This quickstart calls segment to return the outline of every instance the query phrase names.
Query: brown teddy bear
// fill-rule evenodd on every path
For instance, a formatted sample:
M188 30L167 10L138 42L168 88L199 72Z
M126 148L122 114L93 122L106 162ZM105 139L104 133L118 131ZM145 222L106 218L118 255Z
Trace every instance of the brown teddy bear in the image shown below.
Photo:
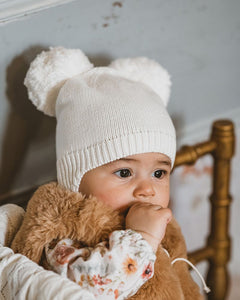
M11 246L14 251L23 254L37 263L44 265L44 246L51 242L65 238L81 241L88 246L93 246L102 241L108 240L109 235L113 230L124 229L124 217L93 197L89 198L85 198L79 193L72 192L64 188L54 182L42 186L37 190L29 201L24 219L20 229L14 239ZM154 275L149 281L144 284L136 294L128 299L154 299L158 300L193 299L203 299L199 291L199 287L192 279L187 266L184 262L178 262L171 266L171 261L179 257L186 258L186 246L179 226L174 219L167 226L166 234L162 242L162 246L158 248ZM170 257L167 256L163 248L169 252Z

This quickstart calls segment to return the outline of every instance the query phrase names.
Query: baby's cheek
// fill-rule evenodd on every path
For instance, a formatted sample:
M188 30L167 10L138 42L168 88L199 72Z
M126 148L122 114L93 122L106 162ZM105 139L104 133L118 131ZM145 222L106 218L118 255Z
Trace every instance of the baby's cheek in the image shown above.
M113 207L115 203L114 198L114 196L109 192L99 192L96 197L97 197L97 199L106 204L112 207Z
M165 189L167 190L164 190L160 193L159 194L157 198L155 198L156 202L154 200L154 204L159 205L160 205L164 208L167 208L169 204L170 197L169 192L169 190Z
M125 197L116 191L109 191L107 192L103 192L99 193L97 197L99 200L113 208L115 211L116 209L120 210L124 209L126 206L127 208L130 201L127 197Z

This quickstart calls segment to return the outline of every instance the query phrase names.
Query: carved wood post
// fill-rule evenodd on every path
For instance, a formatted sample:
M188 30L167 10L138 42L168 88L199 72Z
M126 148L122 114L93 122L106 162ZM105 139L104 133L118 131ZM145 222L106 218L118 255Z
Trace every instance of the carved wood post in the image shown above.
M230 203L232 199L229 192L230 172L230 160L234 153L234 144L235 140L234 133L234 127L232 122L227 120L221 120L213 123L212 132L212 136L211 138L217 145L215 149L212 153L214 160L213 192L210 197L211 207L211 225L210 234L208 238L208 246L214 249L214 256L209 258L209 271L207 277L207 285L211 288L211 292L208 297L208 299L221 300L225 299L228 289L229 277L227 269L227 264L230 258L230 250L231 242L229 234L229 211Z

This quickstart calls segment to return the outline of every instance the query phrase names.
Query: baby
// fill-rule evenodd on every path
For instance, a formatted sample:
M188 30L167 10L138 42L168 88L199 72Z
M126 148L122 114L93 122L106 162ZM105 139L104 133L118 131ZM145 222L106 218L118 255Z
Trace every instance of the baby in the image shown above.
M125 212L129 209L126 218L126 227L141 233L144 239L148 241L156 253L159 244L164 236L167 223L171 220L171 211L168 209L171 162L169 158L165 155L160 153L144 153L142 154L132 155L101 166L89 171L84 175L79 188L79 192L88 196L92 195L96 196L98 200L121 212Z
M157 63L146 58L120 59L113 62L107 67L94 68L85 55L79 50L59 48L52 48L48 51L41 53L32 63L25 79L29 97L38 109L49 115L57 118L56 144L57 156L57 172L58 184L49 184L40 188L31 199L21 228L12 244L12 248L46 267L76 282L99 299L124 299L136 294L137 299L144 299L148 296L152 299L201 299L198 288L192 280L186 267L178 266L173 268L169 257L186 256L186 249L179 227L172 218L172 213L168 207L169 197L170 173L174 163L176 148L175 130L166 108L170 92L171 83L168 73ZM156 267L154 277L154 262Z

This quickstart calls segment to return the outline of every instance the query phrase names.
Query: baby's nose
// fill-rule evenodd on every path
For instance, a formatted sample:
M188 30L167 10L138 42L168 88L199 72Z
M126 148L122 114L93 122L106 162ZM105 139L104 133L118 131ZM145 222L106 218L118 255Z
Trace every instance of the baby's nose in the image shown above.
M155 191L153 186L151 182L147 180L143 181L142 181L137 184L134 190L133 195L136 199L142 198L144 199L148 197L152 197L155 196Z

